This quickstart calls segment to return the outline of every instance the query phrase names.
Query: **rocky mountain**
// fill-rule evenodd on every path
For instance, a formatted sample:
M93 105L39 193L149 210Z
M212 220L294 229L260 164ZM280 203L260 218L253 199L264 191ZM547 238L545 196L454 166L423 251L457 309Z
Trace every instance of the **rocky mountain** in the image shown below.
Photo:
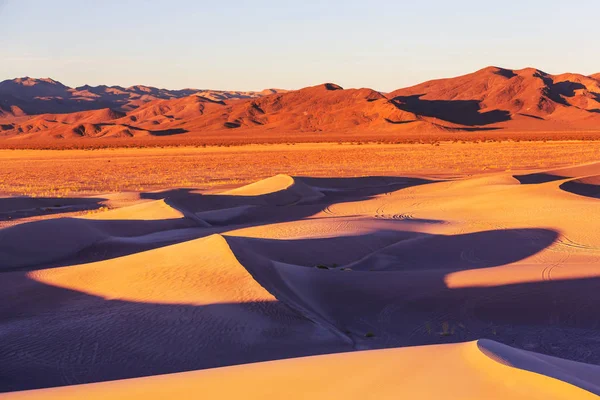
M0 117L5 121L0 126L1 136L17 138L55 138L161 136L237 130L241 132L278 132L288 134L296 132L343 132L422 133L445 131L545 131L600 131L600 82L597 75L565 74L553 75L531 68L517 70L489 67L473 73L453 78L435 80L384 94L371 89L344 89L333 82L292 91L268 90L261 92L230 92L188 89L174 91L143 86L124 88L116 86L85 86L73 89L50 79L17 79L0 83Z
M57 81L47 78L39 79L24 77L0 82L0 107L5 116L37 115L48 113L66 113L109 108L121 111L130 111L150 101L183 98L197 93L203 97L224 100L253 98L280 91L275 89L271 89L261 92L226 91L190 89L170 90L140 85L133 86L126 88L119 86L94 86L86 85L74 88L70 88ZM15 106L21 111L12 111Z

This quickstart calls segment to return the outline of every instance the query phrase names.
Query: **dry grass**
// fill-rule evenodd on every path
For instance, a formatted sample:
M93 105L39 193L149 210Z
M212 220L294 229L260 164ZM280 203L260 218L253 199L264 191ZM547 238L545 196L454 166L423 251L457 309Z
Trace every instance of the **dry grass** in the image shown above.
M434 146L430 144L295 144L251 145L228 147L195 147L77 150L0 150L0 194L17 195L62 197L72 195L127 191L145 191L177 187L212 188L243 184L280 173L293 175L326 176L345 176L433 174L462 175L471 173L546 168L600 160L600 142L566 141L562 142L549 142L439 143Z
M580 141L600 141L600 131L527 131L519 132L499 130L487 131L483 130L467 131L450 129L446 130L406 132L395 133L374 131L342 132L293 132L241 130L230 130L206 132L190 132L182 135L160 137L122 138L36 139L26 138L0 140L0 149L36 149L57 150L127 148L195 147L217 146L222 147L245 146L251 144L283 144L287 145L317 143L380 144L436 144L442 142L478 143L482 142L561 141L575 140Z

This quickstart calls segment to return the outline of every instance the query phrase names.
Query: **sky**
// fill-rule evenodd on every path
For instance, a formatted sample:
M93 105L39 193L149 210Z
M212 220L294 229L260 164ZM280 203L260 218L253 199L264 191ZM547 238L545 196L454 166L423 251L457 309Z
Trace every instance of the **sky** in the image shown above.
M368 87L382 91L390 91L431 79L461 75L492 65L515 69L533 67L552 73L573 72L588 74L600 72L600 23L600 1L596 0L501 0L409 0L320 0L208 0L101 0L0 0L0 80L18 77L50 77L70 86L105 84L127 86L139 84L175 89L185 88L239 90L260 90L266 88L294 89L331 81L345 87Z

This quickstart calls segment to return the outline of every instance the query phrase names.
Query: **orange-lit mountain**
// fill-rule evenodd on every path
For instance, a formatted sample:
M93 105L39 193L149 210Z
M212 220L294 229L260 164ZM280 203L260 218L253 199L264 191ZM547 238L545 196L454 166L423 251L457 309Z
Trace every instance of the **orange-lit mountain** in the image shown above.
M71 88L49 78L37 79L25 77L0 82L0 108L7 114L16 114L11 111L11 107L17 107L24 113L30 115L49 113L64 113L109 108L121 111L130 111L148 102L159 99L173 99L198 94L208 98L221 99L232 99L253 98L279 91L272 89L259 92L225 91L192 89L170 90L138 85L126 88L119 86L94 86L86 85L79 87Z
M10 138L54 138L159 136L181 134L202 136L203 132L238 131L250 135L254 132L292 134L296 132L342 132L421 133L447 131L563 132L570 131L600 132L600 81L597 75L586 76L578 74L551 75L536 69L511 70L494 67L489 67L467 75L431 81L385 94L369 89L344 89L332 83L291 91L268 90L261 92L228 92L191 90L172 91L141 86L127 88L99 86L72 89L52 80L19 79L0 83L0 117L4 114L6 123L0 124L2 136ZM74 107L78 112L64 114L56 112L26 117L42 102L49 107Z
M345 130L358 127L367 128L378 128L404 122L417 121L417 115L399 109L382 94L370 89L356 89L344 90L338 86L330 83L285 93L276 93L256 99L232 101L228 102L216 101L197 96L191 96L183 99L151 102L129 113L124 119L148 128L158 125L166 125L180 127L189 131L216 130L227 128L279 129L289 131L313 132L331 130Z
M536 69L511 70L493 67L489 67L474 73L454 78L430 81L411 87L394 91L388 95L402 109L425 117L466 126L492 126L506 129L523 130L600 130L600 81L592 77L576 74L551 75Z

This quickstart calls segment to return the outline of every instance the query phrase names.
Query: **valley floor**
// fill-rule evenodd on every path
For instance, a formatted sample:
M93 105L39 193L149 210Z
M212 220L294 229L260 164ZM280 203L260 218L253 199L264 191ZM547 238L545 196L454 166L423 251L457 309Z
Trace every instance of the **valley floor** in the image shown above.
M0 194L42 197L64 197L113 192L141 192L171 188L192 188L213 189L238 186L281 173L297 176L335 177L385 176L423 174L459 177L473 174L515 170L551 168L600 160L600 141L537 141L533 142L454 143L424 144L352 144L322 143L189 147L145 148L124 148L85 150L0 150Z

